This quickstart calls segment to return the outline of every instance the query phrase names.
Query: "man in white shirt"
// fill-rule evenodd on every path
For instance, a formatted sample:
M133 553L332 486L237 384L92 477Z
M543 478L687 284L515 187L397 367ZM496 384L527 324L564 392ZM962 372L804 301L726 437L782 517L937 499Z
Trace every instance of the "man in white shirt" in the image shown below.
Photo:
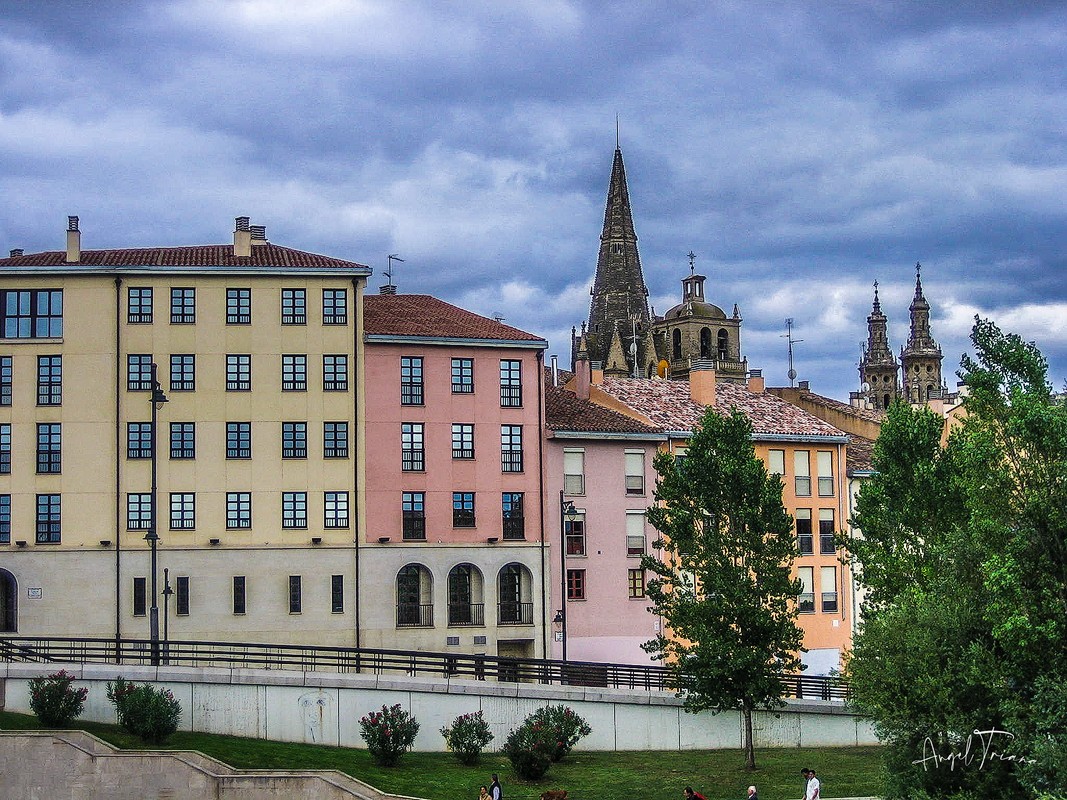
M805 796L804 800L820 800L821 796L820 792L821 788L820 782L816 775L815 770L808 770L808 779Z

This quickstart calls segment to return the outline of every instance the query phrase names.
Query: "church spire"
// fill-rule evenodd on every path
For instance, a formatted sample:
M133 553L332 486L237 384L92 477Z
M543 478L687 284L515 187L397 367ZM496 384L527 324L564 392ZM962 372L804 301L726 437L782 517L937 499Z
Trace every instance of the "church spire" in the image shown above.
M921 263L916 263L916 281L914 297L909 309L911 320L910 333L908 341L901 351L901 363L903 370L903 382L907 399L913 403L921 403L936 397L940 397L943 390L941 369L942 355L941 349L932 336L930 329L930 306L924 295L921 279Z
M874 297L871 314L867 317L868 327L868 337L859 367L860 378L862 386L861 392L874 408L886 409L898 393L898 364L889 345L888 334L888 319L881 309L878 291L878 281L874 282Z
M646 287L643 277L621 149L617 145L614 154L589 315L590 356L593 360L604 362L616 332L621 336L624 353L628 353L634 336L633 317L637 319L638 347L642 346L641 336L650 321Z

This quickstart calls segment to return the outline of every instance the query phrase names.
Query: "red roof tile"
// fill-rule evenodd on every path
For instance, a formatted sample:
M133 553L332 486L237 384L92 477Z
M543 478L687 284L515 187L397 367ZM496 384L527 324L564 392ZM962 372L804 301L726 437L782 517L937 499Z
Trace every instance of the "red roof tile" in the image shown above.
M868 472L873 470L872 462L874 441L854 434L850 438L846 452L846 470L848 475L856 472Z
M364 330L367 335L476 339L509 341L542 342L547 348L547 343L543 338L468 311L431 296L398 294L394 295L367 295L364 299Z
M587 400L581 400L571 391L559 387L551 386L550 378L546 385L546 400L545 415L546 425L550 430L589 433L629 433L659 435L658 430L637 420Z
M293 249L269 243L252 245L250 257L237 257L233 256L233 246L228 244L175 247L92 250L81 250L79 263L67 264L65 251L53 251L28 254L0 259L0 270L7 268L57 266L75 269L79 267L117 268L122 267L284 267L318 269L333 269L369 273L371 268L358 263Z

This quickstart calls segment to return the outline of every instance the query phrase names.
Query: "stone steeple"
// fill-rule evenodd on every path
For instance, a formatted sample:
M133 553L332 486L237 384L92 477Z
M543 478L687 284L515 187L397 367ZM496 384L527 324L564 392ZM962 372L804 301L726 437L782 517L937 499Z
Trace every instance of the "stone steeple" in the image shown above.
M878 285L877 280L874 284L874 299L871 312L867 319L869 335L859 367L862 388L861 393L871 406L878 409L886 409L899 392L898 375L898 363L889 346L886 315L882 312L878 294Z
M634 339L634 317L636 322L638 364L648 361L647 354L641 352L650 321L647 289L643 278L621 150L616 146L607 197L605 214L590 308L588 334L590 358L604 363L616 334L620 337L628 373L632 373L632 358Z
M921 280L921 264L916 263L916 284L914 297L909 309L911 320L909 340L901 352L901 361L904 393L909 402L920 403L936 397L940 397L943 389L941 371L942 353L940 347L933 338L930 331L930 306L924 295Z

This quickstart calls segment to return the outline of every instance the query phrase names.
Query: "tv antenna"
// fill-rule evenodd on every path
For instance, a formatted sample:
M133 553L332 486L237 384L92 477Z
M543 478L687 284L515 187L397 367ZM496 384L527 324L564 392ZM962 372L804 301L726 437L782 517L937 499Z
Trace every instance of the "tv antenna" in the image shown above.
M404 259L395 254L391 254L387 256L387 266L383 273L387 280L387 284L379 288L381 294L396 294L397 287L393 284L393 269L392 264L394 261L404 263Z
M787 326L787 333L779 337L786 338L788 345L788 357L789 369L787 374L790 381L790 386L793 387L797 374L794 368L793 355L793 344L801 342L805 340L792 338L792 327L794 323L794 318L787 318L785 322Z

